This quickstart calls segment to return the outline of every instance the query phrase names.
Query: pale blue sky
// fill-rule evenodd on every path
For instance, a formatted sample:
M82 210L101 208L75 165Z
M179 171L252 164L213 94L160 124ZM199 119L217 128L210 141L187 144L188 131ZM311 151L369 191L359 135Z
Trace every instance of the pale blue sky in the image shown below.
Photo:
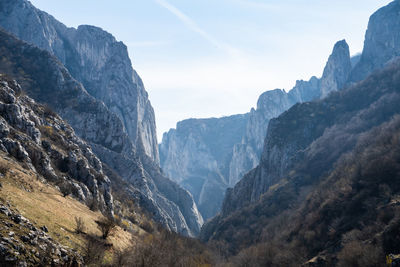
M162 133L175 126L177 121L192 117L216 117L247 112L256 105L257 98L264 91L279 88L290 89L298 79L309 79L312 75L321 76L323 68L335 42L344 38L349 43L352 55L361 51L369 16L377 9L392 1L385 0L252 0L67 0L31 0L34 5L51 14L66 25L75 27L81 24L96 25L108 31L128 46L133 65L143 80L156 113L159 143Z

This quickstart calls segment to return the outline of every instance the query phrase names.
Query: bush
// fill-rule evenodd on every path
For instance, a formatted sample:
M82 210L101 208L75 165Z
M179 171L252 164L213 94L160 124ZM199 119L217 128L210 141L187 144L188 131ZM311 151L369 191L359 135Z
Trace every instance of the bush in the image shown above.
M7 163L4 163L0 164L0 173L4 175L4 176L7 175L7 174L10 170L10 165Z
M379 246L375 246L370 244L364 244L359 241L352 241L344 245L344 246L338 255L338 266L346 267L350 266L354 267L383 266L385 262L385 258L383 254L382 250Z
M67 182L63 182L59 187L60 189L61 194L62 192L63 197L65 197L71 194L72 194L72 186L71 184Z
M99 210L99 204L98 200L94 197L93 198L89 198L87 202L87 206L88 206L90 210L95 212Z
M154 228L152 223L148 220L143 220L145 221L141 222L140 227L144 230L149 233L153 233L154 232Z
M75 217L76 227L75 231L77 234L84 233L85 233L86 229L85 223L82 217Z
M105 247L104 243L100 240L93 236L88 236L87 239L83 252L83 256L84 260L86 266L100 266L103 260L105 252Z
M112 234L116 226L116 224L114 220L115 219L110 217L106 217L95 221L99 230L100 230L102 234L102 238L105 239Z

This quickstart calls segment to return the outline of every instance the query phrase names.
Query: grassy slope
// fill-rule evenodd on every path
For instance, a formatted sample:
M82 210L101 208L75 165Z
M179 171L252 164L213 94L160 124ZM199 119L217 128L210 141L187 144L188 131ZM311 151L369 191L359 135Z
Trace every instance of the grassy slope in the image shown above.
M98 236L102 235L97 228L95 221L99 219L103 216L100 212L93 212L87 206L68 196L64 198L58 190L52 186L41 182L37 177L36 173L25 169L16 162L0 153L0 165L6 165L10 168L6 175L0 179L2 186L0 193L0 200L3 202L8 202L25 217L29 219L35 226L40 227L44 225L48 228L50 234L54 239L62 244L81 251L85 242L85 235L75 233L75 217L82 217L86 226L86 233ZM118 227L113 236L108 239L113 244L113 248L121 250L127 248L131 243L142 231L137 226L133 226L135 235Z

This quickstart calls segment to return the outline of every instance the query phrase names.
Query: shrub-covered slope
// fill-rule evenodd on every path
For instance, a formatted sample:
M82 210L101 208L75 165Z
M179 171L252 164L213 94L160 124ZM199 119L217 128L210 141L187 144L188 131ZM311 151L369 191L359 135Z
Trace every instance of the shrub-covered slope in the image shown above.
M378 248L383 247L384 253L397 253L394 248L397 241L390 240L385 246L382 239L374 240L374 235L384 231L393 231L391 225L397 217L391 215L385 205L391 202L396 203L399 179L397 169L399 160L396 147L399 119L393 117L400 113L400 61L383 70L372 75L367 79L354 86L332 94L324 100L301 104L295 106L270 123L263 154L260 165L248 174L229 193L225 200L222 214L204 226L201 237L205 240L223 243L231 253L235 253L246 247L259 243L276 241L281 251L299 252L290 260L299 262L325 251L332 253L339 251L347 233L358 230L366 234L363 240L374 241ZM379 213L387 219L379 228L374 222ZM372 233L366 229L370 226Z

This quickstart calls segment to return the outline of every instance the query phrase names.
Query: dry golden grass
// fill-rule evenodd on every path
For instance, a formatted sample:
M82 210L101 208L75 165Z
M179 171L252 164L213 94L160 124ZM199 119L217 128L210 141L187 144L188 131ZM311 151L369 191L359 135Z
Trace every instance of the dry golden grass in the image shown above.
M51 236L56 240L62 244L81 251L82 247L85 243L85 236L81 234L76 234L75 231L76 226L75 217L81 217L86 225L86 234L93 234L97 236L101 236L100 232L97 228L95 221L99 219L103 216L101 213L92 211L85 205L74 199L69 196L64 198L58 190L52 186L41 182L37 177L35 173L22 168L18 163L2 155L0 157L0 166L8 165L10 168L6 176L0 179L3 186L0 191L0 197L2 200L9 201L12 206L18 209L20 213L38 227L45 225L48 229ZM135 238L130 232L126 231L117 226L113 235L107 240L113 244L112 248L121 250L129 246ZM140 229L135 230L140 233Z

